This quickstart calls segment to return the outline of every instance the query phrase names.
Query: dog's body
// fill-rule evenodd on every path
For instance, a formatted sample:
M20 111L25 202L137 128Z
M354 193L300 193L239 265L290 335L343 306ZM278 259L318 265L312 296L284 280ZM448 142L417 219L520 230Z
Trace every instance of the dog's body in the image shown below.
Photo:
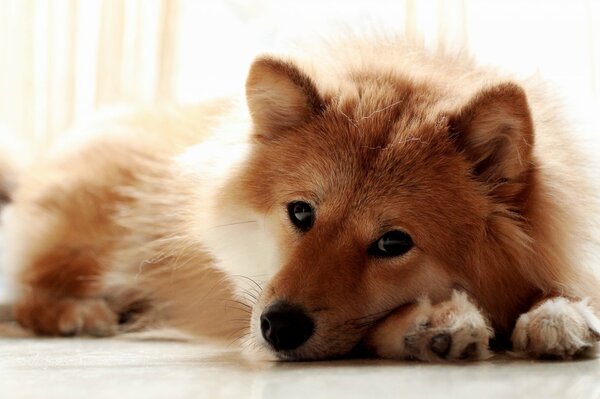
M246 86L249 113L232 102L222 101L184 110L142 114L102 126L109 133L47 158L24 176L3 216L8 238L6 261L22 286L14 314L23 325L44 334L113 334L121 322L164 320L197 333L223 336L251 323L251 340L274 351L282 359L312 359L343 355L362 342L380 356L424 359L486 358L492 329L500 336L512 336L514 349L535 355L572 356L593 346L600 333L600 324L593 312L597 282L585 269L581 254L597 207L579 153L571 147L571 136L546 91L535 81L516 82L474 65L469 59L429 53L399 40L356 41L325 47L321 55L285 61L277 58L259 58L252 66ZM234 284L243 274L267 281L262 290L248 291L253 313L233 301Z

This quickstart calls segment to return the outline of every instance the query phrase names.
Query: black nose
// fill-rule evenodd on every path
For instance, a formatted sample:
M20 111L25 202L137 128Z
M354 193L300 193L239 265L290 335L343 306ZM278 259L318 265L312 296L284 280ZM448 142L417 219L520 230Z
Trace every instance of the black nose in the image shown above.
M260 318L262 335L276 351L285 350L292 350L297 348L309 339L314 330L314 324L311 318L303 311L301 307L285 302L276 302L265 310Z

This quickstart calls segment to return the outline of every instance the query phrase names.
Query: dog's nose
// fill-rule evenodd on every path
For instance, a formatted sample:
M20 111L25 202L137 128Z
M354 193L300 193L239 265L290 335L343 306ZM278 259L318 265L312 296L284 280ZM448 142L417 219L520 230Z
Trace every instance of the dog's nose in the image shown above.
M262 335L265 339L276 351L285 350L292 350L297 348L309 339L314 330L314 322L300 307L286 302L277 302L265 309L260 318Z

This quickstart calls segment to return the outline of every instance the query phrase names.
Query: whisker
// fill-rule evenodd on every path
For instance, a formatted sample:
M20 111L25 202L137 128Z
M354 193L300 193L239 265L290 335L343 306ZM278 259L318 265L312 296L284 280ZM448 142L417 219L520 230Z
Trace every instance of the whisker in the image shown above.
M233 345L237 342L246 338L248 334L248 332L237 337L230 342L229 343L227 347L229 347ZM238 333L240 332L239 330Z
M227 306L226 304L226 309L235 309L237 310L245 313L251 315L251 311L247 310L249 309L234 307L236 306Z
M241 345L246 345L252 338L252 333L250 329L249 329L241 336L242 340Z
M253 279L247 276L241 275L232 275L232 277L238 277L243 278L249 281L255 285L258 289L258 293L262 292L263 288L262 286Z
M242 305L250 310L252 309L252 307L251 305L244 302L233 299L224 299L224 301L231 302Z
M232 337L233 336L243 332L246 331L246 328L242 327L240 327L235 330L229 333L228 338Z
M256 303L258 299L257 295L251 292L245 290L240 293L241 294L246 295L253 299L252 303ZM248 299L246 298L240 298L243 299Z
M232 341L228 346L229 347L233 346L235 343L245 338L245 335L244 335L242 336L241 336Z
M250 328L250 324L248 319L230 319L226 321L231 323L234 322L244 323L244 327L241 327L245 329Z
M229 223L220 225L212 226L207 229L214 229L219 228L232 226L244 224L257 223L257 221L255 220L248 220L250 221L245 221Z

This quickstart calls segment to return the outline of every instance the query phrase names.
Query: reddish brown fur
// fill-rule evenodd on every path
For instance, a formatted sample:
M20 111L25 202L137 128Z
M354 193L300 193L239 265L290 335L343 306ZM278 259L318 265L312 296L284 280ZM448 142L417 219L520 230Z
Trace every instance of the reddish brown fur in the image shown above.
M424 296L441 302L456 288L467 291L489 317L497 334L509 334L518 316L547 293L578 298L593 295L595 280L588 278L577 255L582 237L578 232L595 206L581 211L572 206L574 189L588 199L586 179L572 160L578 156L565 141L559 118L551 112L543 91L531 82L515 82L463 61L397 43L398 51L358 43L350 56L339 50L341 70L318 65L266 57L255 61L248 77L247 96L253 124L249 156L220 176L216 189L204 180L206 152L190 152L193 174L170 158L208 135L226 135L227 129L212 116L221 113L235 120L238 116L223 103L199 109L188 119L197 121L192 129L169 123L153 128L154 134L100 140L82 152L43 165L42 179L29 177L15 195L12 228L42 216L40 232L15 233L16 239L33 236L35 243L13 256L25 289L16 316L25 325L39 332L56 333L57 315L53 311L41 316L43 306L77 298L106 299L116 313L140 299L169 307L160 310L185 327L208 320L194 314L197 304L194 287L204 287L214 299L231 298L231 284L216 267L227 269L225 254L219 252L223 239L214 229L262 220L277 240L278 269L255 303L252 318L254 338L258 340L256 321L262 310L272 302L282 299L302 305L316 320L316 337L293 353L279 354L283 358L320 358L348 353L379 318ZM403 256L390 259L370 258L366 249L387 231L399 228L411 235L416 247ZM299 199L315 205L317 218L312 230L302 235L289 224L285 205ZM222 308L208 301L212 321L224 322ZM111 152L99 157L93 152L100 147ZM88 170L71 169L85 161ZM152 125L149 115L139 118ZM244 129L251 125L242 117ZM32 319L49 320L35 324Z
M507 271L507 265L524 261L514 259L530 255L527 248L506 248L502 241L513 240L515 228L520 233L519 215L524 209L515 209L515 199L535 173L527 161L523 171L513 172L512 180L491 188L468 178L471 167L470 158L488 158L469 151L463 137L454 139L446 124L445 112L432 117L429 113L439 99L439 94L427 87L391 78L383 79L379 76L361 76L356 83L363 97L372 98L367 104L354 97L342 103L327 104L325 112L294 131L285 132L286 138L260 147L250 161L247 173L248 187L257 187L248 194L255 207L265 212L274 205L273 198L283 203L298 196L327 201L327 209L320 208L319 218L325 227L307 237L298 252L289 253L292 264L285 267L273 284L275 293L306 303L312 303L303 297L297 298L296 292L311 293L306 287L312 287L316 298L328 297L333 303L330 307L338 309L350 306L347 296L333 294L336 288L349 292L366 292L362 284L401 286L404 274L382 274L379 281L372 277L365 279L362 270L370 264L363 249L385 231L363 229L375 216L392 226L396 220L413 236L420 250L434 257L453 279L452 284L469 290L488 309L493 310L495 326L503 330L509 330L511 320L540 289L525 283L518 270ZM518 90L516 94L508 87L493 94L514 107L525 106ZM483 98L474 100L455 118L474 119L471 109L485 106ZM369 215L364 218L353 209L377 209L381 215ZM347 243L329 243L342 230ZM297 261L311 258L311 273L307 274L308 265L295 266ZM524 143L521 157L527 159L530 144ZM322 285L316 281L336 281L336 286ZM315 169L326 181L314 181ZM372 115L367 123L357 124L366 115ZM526 130L531 134L530 120L526 118ZM358 295L361 302L372 303L363 295ZM484 263L486 277L478 274ZM281 192L288 193L289 198L280 198ZM487 300L485 296L491 292L495 298ZM436 227L444 222L443 230ZM505 298L501 292L510 292ZM410 154L409 160L402 154Z

